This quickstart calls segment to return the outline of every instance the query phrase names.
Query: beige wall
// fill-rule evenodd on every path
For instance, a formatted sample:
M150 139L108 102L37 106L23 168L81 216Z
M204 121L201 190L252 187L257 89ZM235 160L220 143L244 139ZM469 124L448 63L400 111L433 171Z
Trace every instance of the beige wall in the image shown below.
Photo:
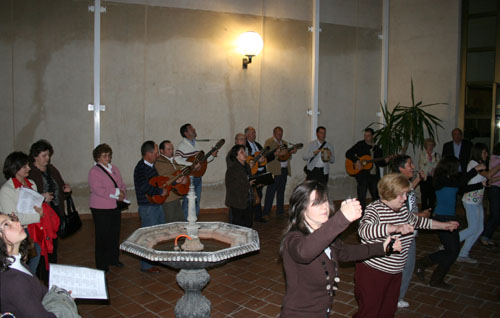
M139 147L144 140L170 139L176 144L180 141L179 126L190 121L197 129L199 138L210 138L215 140L204 145L207 150L219 137L227 140L220 154L224 157L236 133L251 125L256 127L260 142L270 137L274 126L283 126L286 140L305 143L309 142L310 118L305 112L311 107L312 38L308 28L311 24L312 2L308 0L281 1L265 0L252 2L232 1L233 7L222 9L224 0L205 8L207 1L185 1L183 6L145 6L154 1L106 2L107 12L102 15L101 67L101 102L107 106L101 116L101 140L110 144L114 151L113 161L120 169L128 186L133 187L132 171L140 156ZM86 7L93 1L10 0L0 2L0 90L3 136L0 140L0 159L15 149L27 151L31 143L40 138L50 139L56 151L53 161L80 195L77 203L85 209L88 191L86 183L88 169L92 165L93 131L93 116L86 108L93 98L93 16ZM362 136L361 129L375 120L380 97L381 43L377 36L381 33L382 1L361 0L347 1L322 1L320 45L319 124L327 127L329 140L334 144L337 161L331 173L337 181L331 183L335 199L354 191L353 179L345 176L343 165L344 151ZM440 15L435 13L429 1L424 12L415 14L416 1L403 1L412 11L398 1L392 1L389 91L390 101L402 100L407 96L410 74L414 78L418 93L426 100L456 102L457 5L452 1L441 1ZM225 162L220 158L210 165L204 181L203 207L222 207L223 203ZM264 50L245 71L241 67L241 57L235 50L234 41L239 34L248 30L258 31L264 39ZM292 161L293 175L288 191L302 179L304 162L300 154ZM455 110L442 112L450 123L455 120ZM444 30L435 32L433 22Z
M390 106L400 102L405 105L411 104L410 87L410 79L413 78L416 101L421 101L425 103L443 102L449 104L444 106L435 106L427 109L443 120L444 129L439 129L439 142L436 148L441 153L442 144L451 139L451 130L457 126L458 114L457 102L458 98L460 25L460 1L452 0L433 1L429 0L403 0L399 1L391 1L390 12L389 87L388 101Z

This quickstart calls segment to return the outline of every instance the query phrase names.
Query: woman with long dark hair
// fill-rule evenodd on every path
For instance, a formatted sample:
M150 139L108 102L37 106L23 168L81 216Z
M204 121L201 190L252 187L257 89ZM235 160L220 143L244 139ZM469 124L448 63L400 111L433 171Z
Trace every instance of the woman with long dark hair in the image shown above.
M489 179L500 170L500 164L489 171L481 171L476 176L469 180L468 185L484 185L478 189L464 193L462 200L466 213L468 227L459 233L460 238L460 242L465 241L460 251L457 261L471 263L477 263L477 261L469 256L470 250L481 234L483 230L484 217L483 198L486 184ZM473 147L471 153L471 159L467 166L467 172L480 164L486 164L488 157L488 147L483 143L476 143Z
M364 259L374 256L383 256L390 241L390 236L382 243L362 245L345 245L338 236L348 227L350 223L361 217L362 209L358 200L352 199L343 201L339 212L333 214L333 208L328 198L328 192L325 184L311 180L298 185L294 190L290 199L289 220L280 248L286 277L286 292L282 302L281 317L285 318L296 317L312 318L329 316L335 292L340 280L338 272L340 262L346 262ZM401 244L398 239L394 244L394 250L401 250Z
M460 187L464 187L470 179L476 176L480 170L484 170L487 167L483 164L479 164L464 174L459 174L459 161L456 157L447 155L443 157L438 164L435 170L433 180L433 184L436 191L437 204L434 213L433 220L437 220L443 222L457 221L456 212L456 198ZM425 268L434 264L438 264L431 277L429 284L434 287L449 289L453 287L444 281L446 275L458 256L460 248L460 239L458 231L439 231L438 236L444 249L428 255L420 259L416 263L416 274L423 282L425 279ZM466 192L481 188L483 185L467 187Z
M0 214L0 305L2 312L10 312L16 317L20 318L25 317L55 318L55 314L46 311L42 304L42 299L48 291L33 275L23 264L27 259L29 244L27 239L27 235L18 219L15 215Z

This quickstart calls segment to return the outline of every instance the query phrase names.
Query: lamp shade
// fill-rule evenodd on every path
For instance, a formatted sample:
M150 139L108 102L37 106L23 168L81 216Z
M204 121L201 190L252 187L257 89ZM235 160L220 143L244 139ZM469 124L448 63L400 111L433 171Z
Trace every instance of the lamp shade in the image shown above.
M243 55L250 56L254 56L258 55L261 51L263 47L263 41L261 37L257 32L250 31L242 34L238 37L237 43L238 51Z

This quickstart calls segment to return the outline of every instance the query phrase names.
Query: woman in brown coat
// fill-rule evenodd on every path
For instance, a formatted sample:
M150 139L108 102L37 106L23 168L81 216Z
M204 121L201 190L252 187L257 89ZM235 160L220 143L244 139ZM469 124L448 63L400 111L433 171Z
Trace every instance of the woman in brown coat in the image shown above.
M51 206L54 211L60 216L65 214L65 198L71 193L71 189L70 185L65 183L60 173L56 167L50 163L51 158L54 152L51 144L46 140L41 139L30 146L30 167L29 178L33 180L37 186L37 190L45 199L44 201ZM48 256L49 263L57 263L58 249L58 238L53 239L53 253ZM44 282L48 282L48 272L43 265L44 261L39 263L43 264L39 266L39 276Z
M361 217L362 209L358 200L352 199L342 202L340 210L332 216L332 207L328 199L328 191L324 184L311 180L303 183L295 188L290 199L289 222L281 246L281 250L286 278L286 292L283 300L281 314L281 318L306 317L310 318L329 317L334 296L340 278L338 273L339 263L360 260L375 256L383 256L390 241L390 236L382 243L366 245L344 245L338 236L348 227L350 223ZM394 251L400 250L401 244L397 239L393 246Z
M250 168L246 161L247 156L245 146L243 145L234 145L231 149L228 155L227 164L227 170L225 176L226 195L225 199L225 203L231 210L232 218L231 223L244 226L251 228L253 223L252 204L252 193L253 193L249 179L250 172Z

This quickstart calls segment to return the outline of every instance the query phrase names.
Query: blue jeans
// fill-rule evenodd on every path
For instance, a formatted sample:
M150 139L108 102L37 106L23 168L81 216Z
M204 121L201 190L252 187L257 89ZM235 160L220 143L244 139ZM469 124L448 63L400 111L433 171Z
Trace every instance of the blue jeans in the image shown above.
M484 212L483 206L481 201L481 204L470 204L463 202L466 212L468 227L459 233L460 237L460 242L465 241L459 253L459 257L468 257L470 250L481 234L483 230Z
M41 248L39 244L38 243L34 243L34 245L36 252L37 255L34 257L29 259L27 263L28 266L30 271L33 275L34 276L36 276L37 268L39 264L41 256Z
M165 216L161 205L139 205L138 210L141 221L141 227L146 227L166 223ZM146 260L141 260L141 270L147 270L154 266L151 262Z
M399 300L403 300L405 296L409 286L413 273L415 265L416 255L416 242L415 238L414 238L410 246L408 253L408 257L404 268L402 274L402 278L400 290Z
M196 196L196 215L198 218L200 210L200 205L202 186L202 178L194 177L193 180L193 184ZM185 221L187 221L188 213L188 200L187 195L183 197L182 208L184 213Z

